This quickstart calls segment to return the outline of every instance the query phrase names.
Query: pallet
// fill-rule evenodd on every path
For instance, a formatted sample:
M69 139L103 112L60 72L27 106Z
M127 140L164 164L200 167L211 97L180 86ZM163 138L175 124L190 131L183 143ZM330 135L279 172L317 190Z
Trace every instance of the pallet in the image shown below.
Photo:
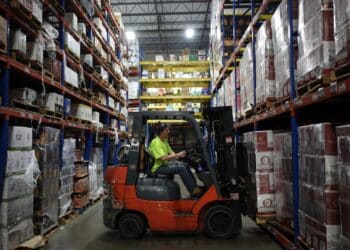
M91 74L95 73L94 72L94 68L87 64L88 63L83 63L83 66L86 71Z
M92 124L92 122L87 120L80 120L80 123L90 125Z
M91 90L86 88L80 88L80 89L82 93L83 94L90 98L92 98L93 94Z
M318 89L327 87L328 86L331 84L330 78L328 79L320 78L322 79L316 79L297 87L297 95L299 96L303 96L317 91Z
M74 210L72 209L71 208L68 212L63 215L64 216L59 217L59 225L64 225L70 222L76 218L77 216L78 215L74 214Z
M26 54L18 50L12 50L11 53L11 58L15 60L23 63L27 63L28 61Z
M19 250L36 249L40 249L44 247L48 242L49 241L42 236L40 235L36 235L22 243L16 248L14 249Z
M257 113L261 113L274 107L274 100L270 100L268 101L267 101L259 105L257 105L256 110Z
M75 122L79 122L79 119L74 116L70 115L69 115L65 117L67 118L66 119L69 121Z
M44 110L44 115L51 118L62 119L63 117L63 113L56 112L48 110Z
M70 84L71 83L65 82L66 83L65 86L66 87L70 89L74 92L80 93L80 88L77 87Z
M58 229L58 224L56 224L51 226L44 232L44 236L46 240L47 239L51 237Z
M80 215L82 214L90 207L89 202L84 206L82 207L74 207L74 214L76 215Z
M254 115L254 109L250 109L250 110L245 111L244 116L243 114L244 119L250 118L250 117Z
M41 62L34 60L33 61L29 61L29 67L33 69L41 71L43 70L43 66Z
M44 75L50 79L54 79L54 77L53 73L45 69L44 70Z
M38 20L36 18L32 13L32 11L27 9L17 0L12 0L10 3L14 11L21 16L26 18L27 20L32 22L29 24L35 26L31 28L35 29L40 30L42 23Z
M341 80L346 78L349 77L350 73L350 61L346 62L342 64L337 67L336 66L335 73L337 80Z
M290 97L284 97L282 98L281 98L277 100L273 103L274 107L276 107L281 106L290 101Z
M93 199L89 199L89 205L91 206L95 204L104 198L103 197L101 194L98 198Z
M9 106L15 107L15 108L23 110L32 112L37 113L39 114L41 109L39 108L41 107L28 103L24 102L20 100L12 99L10 104L12 104Z
M275 219L275 213L274 215L262 216L258 215L260 216L256 216L256 222L258 225L262 225L266 224L270 221Z

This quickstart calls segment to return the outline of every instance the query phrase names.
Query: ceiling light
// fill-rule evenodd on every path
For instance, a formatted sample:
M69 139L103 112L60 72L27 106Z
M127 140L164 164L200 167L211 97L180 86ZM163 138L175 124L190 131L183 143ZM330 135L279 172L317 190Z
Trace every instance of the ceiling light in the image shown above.
M194 35L194 30L190 28L188 28L185 33L186 37L189 39L191 39Z
M128 40L132 40L136 39L136 35L134 31L126 31L126 33L125 33Z

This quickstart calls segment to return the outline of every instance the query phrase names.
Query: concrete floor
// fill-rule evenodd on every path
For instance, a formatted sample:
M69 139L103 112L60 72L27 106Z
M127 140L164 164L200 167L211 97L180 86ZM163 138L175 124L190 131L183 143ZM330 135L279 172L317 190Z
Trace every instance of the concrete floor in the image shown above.
M243 218L243 232L234 239L226 240L215 240L209 239L201 235L188 234L164 235L156 235L147 233L143 239L134 241L120 239L117 233L105 227L102 221L102 202L98 202L97 204L90 208L82 215L78 217L71 222L64 226L60 226L58 230L53 234L45 248L47 250L105 250L126 249L135 250L139 249L146 250L161 250L165 249L170 250L189 249L193 250L198 249L218 249L222 250L229 249L246 249L273 250L282 248L271 239L269 235L256 226L254 222L247 218Z

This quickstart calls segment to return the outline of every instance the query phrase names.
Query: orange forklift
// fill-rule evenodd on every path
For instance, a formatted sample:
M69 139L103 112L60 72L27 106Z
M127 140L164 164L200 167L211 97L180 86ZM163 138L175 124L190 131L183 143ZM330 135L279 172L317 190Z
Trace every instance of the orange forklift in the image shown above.
M241 213L245 214L245 192L239 177L239 170L234 163L234 143L231 107L221 107L204 110L204 121L199 123L190 112L140 112L132 114L132 133L130 146L119 165L108 167L105 174L105 182L109 190L108 197L104 199L103 222L109 228L119 230L121 237L129 239L134 239L142 237L148 228L152 232L201 232L212 238L221 239L230 238L239 233L242 227ZM147 129L150 120L160 120L164 122L178 120L184 121L190 125L195 136L195 143L188 148L186 160L203 185L203 194L198 198L181 198L179 185L174 181L173 176L165 175L154 175L149 171L152 165L152 157L147 152L146 144L147 140ZM146 171L146 176L139 175L140 171Z

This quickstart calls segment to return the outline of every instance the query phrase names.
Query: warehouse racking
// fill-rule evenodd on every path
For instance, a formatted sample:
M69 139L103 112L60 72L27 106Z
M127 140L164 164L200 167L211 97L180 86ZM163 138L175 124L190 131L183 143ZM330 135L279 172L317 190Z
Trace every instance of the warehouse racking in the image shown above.
M6 21L5 33L7 46L2 47L0 58L0 86L1 104L0 108L1 124L0 136L1 140L0 194L3 190L6 167L9 133L9 126L21 124L38 130L42 126L50 126L60 130L60 158L62 154L62 150L65 136L82 136L84 152L83 157L85 161L91 160L93 147L102 147L103 157L103 170L110 164L116 164L118 160L115 152L112 158L109 154L111 147L115 147L114 152L118 151L113 141L119 138L128 136L125 129L127 116L126 108L127 104L127 86L128 70L123 59L124 53L124 32L116 18L108 1L103 0L100 7L94 1L90 10L86 9L79 1L45 1L35 2L42 7L43 20L37 20L34 15L25 8L23 1L1 1L0 6L0 14ZM59 62L58 77L54 74L53 69L47 69L43 64L35 65L32 61L22 60L18 54L11 50L11 31L17 28L30 38L35 38L43 31L42 22L47 22L57 29L59 34L54 41L55 46L56 58ZM14 102L10 96L11 89L15 87L29 87L39 90L53 92L71 100L72 104L83 104L100 113L101 115L102 126L98 126L87 119L79 119L67 113L68 103L64 102L63 109L49 112L30 104ZM65 38L66 33L80 43L82 53L92 55L93 64L88 67L81 62L80 56L75 54L69 47ZM86 32L79 34L64 17L69 12L73 12L77 18L86 28ZM66 66L79 73L80 77L86 80L79 86L73 86L67 79ZM103 37L100 26L91 21L93 17L99 19L107 33L107 37ZM102 67L107 73L107 78L103 79L96 69ZM98 99L97 92L102 93L105 104ZM101 50L109 54L108 59L101 55ZM95 46L93 41L102 45L98 50ZM117 120L116 124L111 124L111 119ZM62 157L59 163L62 168ZM110 101L118 105L110 105Z
M220 16L225 16L225 6L232 6L233 19L231 35L236 42L232 44L232 52L221 68L217 69L213 76L218 76L213 79L212 96L217 99L221 89L226 85L225 78L232 69L235 73L233 80L235 101L234 106L234 115L237 119L234 125L236 133L236 146L240 142L242 134L249 131L278 130L291 131L292 145L293 210L293 229L274 221L268 223L266 227L285 247L294 248L282 232L293 235L295 244L303 243L307 245L300 236L298 215L299 207L299 140L300 136L298 132L299 126L322 122L331 122L335 124L343 124L349 122L347 107L350 90L350 79L344 69L344 65L340 65L335 68L336 79L323 73L320 79L308 79L305 85L307 90L301 90L295 76L295 46L297 46L298 34L295 30L295 14L293 10L299 1L287 0L289 30L288 39L293 46L289 46L289 61L288 65L290 74L289 96L279 99L273 103L262 108L257 103L256 55L255 46L257 32L261 24L261 20L268 20L274 13L275 8L282 1L237 1L232 1L222 1L213 12L217 20ZM237 74L236 66L239 67L241 52L247 50L246 46L248 42L252 43L251 49L253 66L252 73L251 87L253 94L252 110L244 116L240 116L238 107L237 98L239 94L239 81ZM237 35L238 24L241 17L242 5L245 5L244 11L252 17L243 34ZM333 10L327 6L323 11ZM267 222L257 218L257 222ZM345 64L345 69L348 69L348 64ZM223 36L228 29L224 29Z

